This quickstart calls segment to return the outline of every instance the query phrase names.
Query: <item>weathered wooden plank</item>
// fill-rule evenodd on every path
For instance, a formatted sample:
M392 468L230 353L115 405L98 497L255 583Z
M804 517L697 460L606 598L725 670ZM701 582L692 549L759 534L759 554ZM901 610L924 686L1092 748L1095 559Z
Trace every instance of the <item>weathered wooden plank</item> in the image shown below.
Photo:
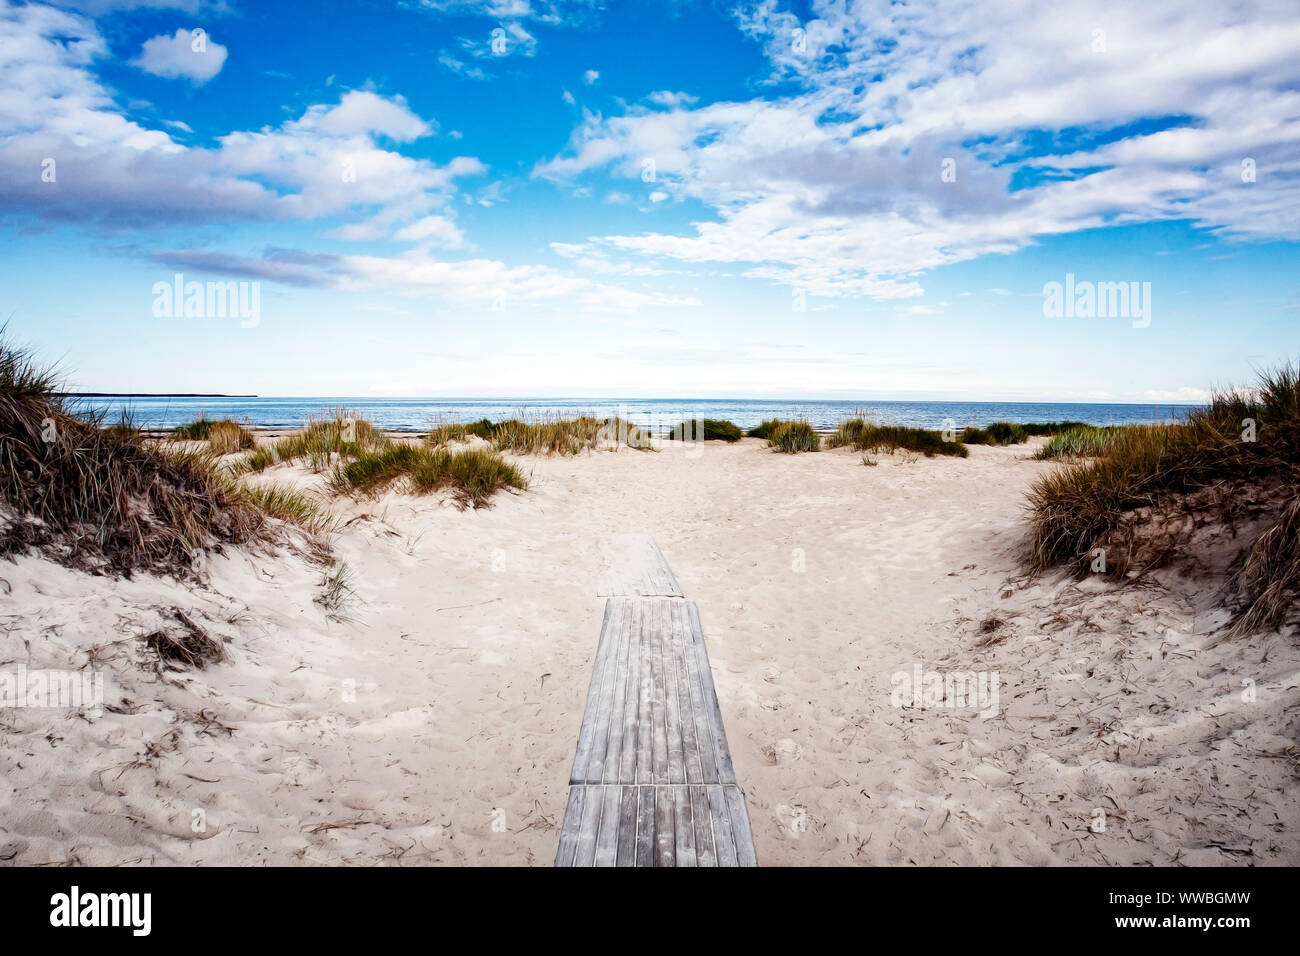
M670 632L674 650L682 741L682 759L686 782L693 784L704 782L700 753L699 734L697 727L697 710L691 690L691 674L687 659L690 649L690 635L679 612L681 602L673 602L669 607L670 621Z
M628 653L631 642L631 625L626 619L615 633L617 640L617 651L614 670L611 675L606 693L609 698L608 718L600 717L606 721L604 748L600 746L600 734L597 738L593 753L601 758L600 782L609 783L626 782L619 779L621 750L623 739L624 698L626 690L628 667Z
M604 762L609 742L609 725L612 706L613 689L618 677L618 649L626 641L627 621L632 609L629 601L621 599L614 602L615 612L610 619L608 628L602 636L602 644L609 644L605 656L605 668L596 702L596 710L592 716L593 724L591 752L582 779L590 783L599 783L603 781Z
M682 597L680 587L658 546L649 535L627 535L622 540L610 543L606 550L606 559L611 566L600 578L597 590L598 597L629 596L659 596Z
M655 857L654 866L659 867L676 867L676 847L673 794L671 788L664 786L653 787L655 806Z
M714 755L717 763L718 783L735 783L735 775L723 725L720 707L713 681L697 608L693 602L687 602L686 611L691 625L696 657L701 676L701 682L704 695L704 709L709 719Z
M637 632L640 664L638 687L638 734L635 783L650 784L654 783L653 764L653 693L654 675L652 665L652 635L643 615L638 608Z
M712 687L711 676L706 668L701 671L701 658L697 651L694 632L690 627L690 620L684 604L676 611L688 635L685 639L684 661L690 674L693 719L695 726L701 764L701 781L705 783L720 783L712 725L707 710L707 697L705 687Z
M640 867L650 867L655 865L657 842L655 828L656 812L655 789L648 786L638 786L638 803L636 833L636 853L635 866Z
M596 845L594 865L601 867L612 867L616 864L622 788L617 786L606 786L594 789L598 790L603 803Z
M638 741L638 724L641 688L641 661L640 624L638 619L629 622L627 641L627 677L624 696L621 732L620 759L617 774L618 783L637 783Z
M737 865L744 867L757 867L757 862L748 815L743 793L735 784L722 787L728 807L737 854Z
M694 830L694 842L697 865L703 867L717 867L715 844L706 788L702 786L692 786L686 788L691 805L692 819Z
M737 857L730 817L730 812L722 787L717 785L705 786L714 837L714 841L718 865L722 867L737 867Z
M584 716L580 729L571 779L571 783L583 782L586 778L586 771L591 755L595 728L594 722L605 671L605 665L611 645L605 638L616 609L616 603L612 600L606 602L601 632L595 656Z
M620 791L620 807L618 829L618 842L616 858L616 865L620 867L630 867L636 865L636 846L640 787L627 785L616 788Z
M669 783L667 764L668 759L667 738L666 690L664 675L664 660L663 647L665 635L661 622L653 612L655 602L642 602L651 639L652 654L651 659L654 673L652 689L653 694L652 705L653 781L657 786Z
M571 867L574 863L578 838L578 833L582 817L583 804L586 791L583 787L575 786L570 788L556 859L556 867Z
M665 728L667 751L667 782L677 784L686 783L686 778L683 757L682 717L677 682L678 665L682 648L671 619L671 600L655 601L654 613L662 640L663 668L665 687Z
M651 549L656 570L660 579L660 586L664 595L680 597L683 593L662 551L654 539L650 538L648 542Z
M603 804L598 788L587 788L588 792L584 800L581 822L579 828L576 853L573 866L586 867L593 866L595 861L596 843Z
M695 833L692 819L693 811L690 795L686 786L675 786L667 788L673 795L675 833L676 867L695 867L697 863L695 844Z

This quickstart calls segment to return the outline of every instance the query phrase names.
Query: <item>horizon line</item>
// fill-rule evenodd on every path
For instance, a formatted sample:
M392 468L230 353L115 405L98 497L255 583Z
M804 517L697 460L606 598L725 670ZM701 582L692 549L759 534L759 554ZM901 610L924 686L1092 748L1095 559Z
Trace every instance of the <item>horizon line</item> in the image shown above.
M379 401L428 402L503 402L574 402L587 401L607 403L614 402L807 402L849 404L854 402L875 403L989 404L1089 405L1148 407L1196 407L1207 403L1200 401L1120 401L1056 399L869 398L823 398L776 396L753 397L649 396L495 395L263 395L252 393L152 393L97 391L61 393L64 397L83 398L213 398L304 401L317 400L369 402Z

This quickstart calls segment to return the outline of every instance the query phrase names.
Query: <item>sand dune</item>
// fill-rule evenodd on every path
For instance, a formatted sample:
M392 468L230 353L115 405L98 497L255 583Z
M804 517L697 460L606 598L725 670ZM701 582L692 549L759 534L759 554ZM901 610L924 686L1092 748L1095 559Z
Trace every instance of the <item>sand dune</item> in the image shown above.
M301 553L212 555L203 589L145 576L126 581L89 577L32 557L0 565L0 668L102 669L106 704L99 716L21 707L0 711L0 859L16 863L551 864L601 618L598 585L613 541L625 533L651 533L701 614L739 782L746 791L760 864L1299 863L1294 708L1300 700L1300 654L1290 633L1222 642L1211 598L1231 541L1205 540L1211 566L1188 578L1176 569L1126 589L1096 580L1026 579L1018 569L1025 488L1050 465L1028 460L1025 448L972 447L969 460L881 456L875 468L847 450L784 457L749 439L734 446L512 459L530 474L531 489L477 512L398 494L338 507L345 524L335 540L356 594L337 620L316 602L322 571ZM894 674L997 671L999 704L987 719L974 708L893 706ZM165 622L176 607L225 640L230 659L202 670L160 672L138 638ZM311 487L321 480L301 467L277 466L266 478Z

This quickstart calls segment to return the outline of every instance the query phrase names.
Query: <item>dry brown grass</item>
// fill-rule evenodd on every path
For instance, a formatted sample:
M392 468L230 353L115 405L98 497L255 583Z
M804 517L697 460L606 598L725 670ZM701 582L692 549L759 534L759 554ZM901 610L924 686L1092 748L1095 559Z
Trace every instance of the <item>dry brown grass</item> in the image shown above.
M11 516L0 525L0 556L34 550L67 566L98 573L131 574L139 570L180 575L193 573L200 553L225 546L271 543L278 536L265 513L241 495L209 449L152 441L125 423L103 428L100 419L76 413L64 400L53 372L36 365L30 354L7 343L0 333L0 501Z
M1064 565L1081 575L1090 570L1094 548L1106 551L1107 573L1118 576L1144 572L1178 555L1190 539L1185 529L1208 522L1231 524L1247 499L1275 502L1266 529L1250 544L1230 589L1238 606L1232 634L1281 625L1294 610L1300 590L1300 511L1295 502L1295 490L1300 487L1300 370L1288 364L1262 376L1256 389L1222 391L1181 425L1126 426L1106 433L1103 440L1089 447L1096 457L1069 465L1040 478L1028 494L1031 517L1029 564L1035 570Z

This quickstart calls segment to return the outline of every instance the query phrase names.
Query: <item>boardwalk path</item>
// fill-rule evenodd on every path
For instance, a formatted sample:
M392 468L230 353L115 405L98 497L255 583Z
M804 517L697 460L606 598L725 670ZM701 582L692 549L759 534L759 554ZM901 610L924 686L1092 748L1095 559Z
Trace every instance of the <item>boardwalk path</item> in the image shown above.
M556 860L556 866L755 866L756 860L744 797L735 779L696 605L685 600L658 546L647 536L627 536L614 548L612 572L602 582L600 594L608 599L571 778L570 792Z

